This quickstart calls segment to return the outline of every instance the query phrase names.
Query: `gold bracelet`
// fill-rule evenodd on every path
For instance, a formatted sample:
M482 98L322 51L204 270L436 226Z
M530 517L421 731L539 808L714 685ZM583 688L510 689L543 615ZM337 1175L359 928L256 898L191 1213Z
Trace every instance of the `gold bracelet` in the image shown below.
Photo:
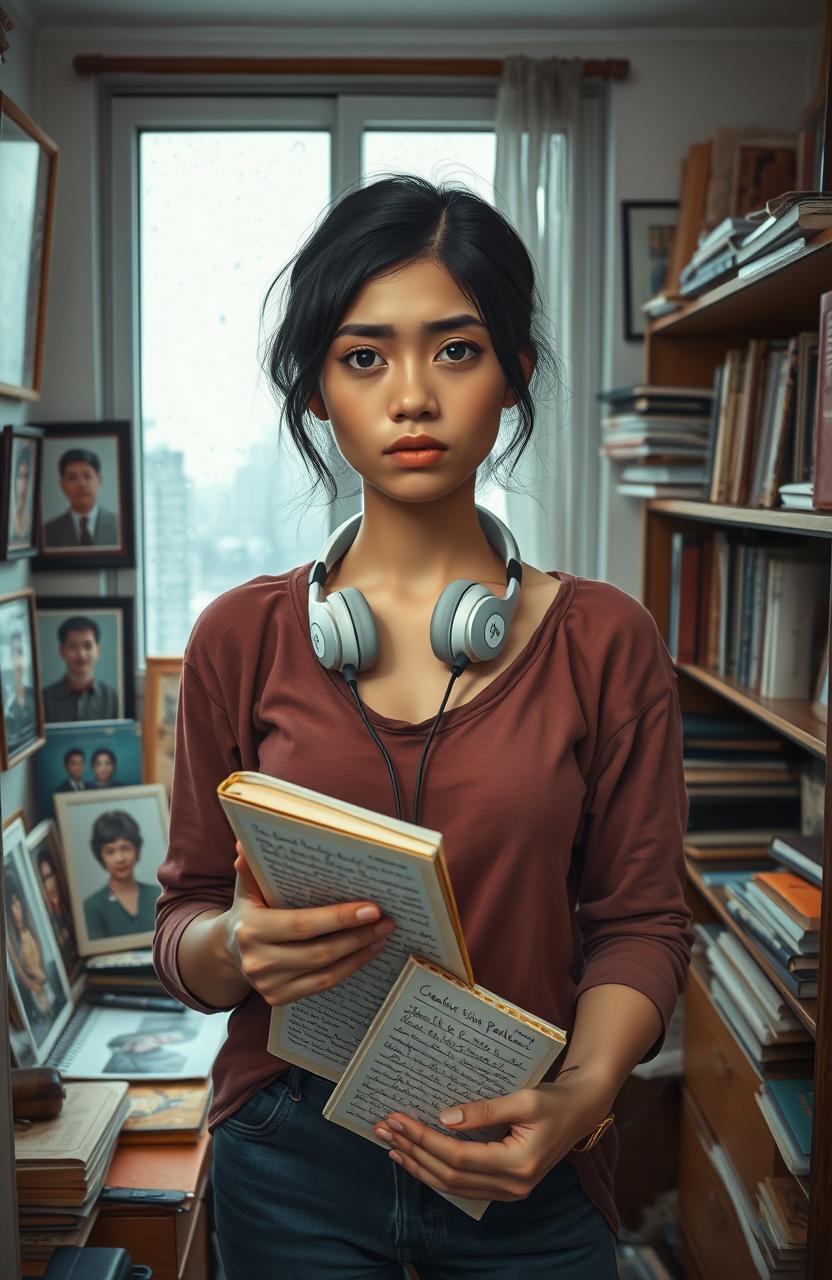
M571 1150L576 1151L585 1152L592 1148L602 1135L613 1122L615 1118L614 1113L610 1113L607 1117L598 1124L589 1137L583 1145L575 1145Z

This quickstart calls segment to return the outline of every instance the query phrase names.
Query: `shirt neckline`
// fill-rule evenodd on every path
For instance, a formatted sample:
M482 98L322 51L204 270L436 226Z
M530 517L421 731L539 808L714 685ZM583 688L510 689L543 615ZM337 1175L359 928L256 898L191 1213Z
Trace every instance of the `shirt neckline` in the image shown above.
M435 730L438 734L473 717L507 693L544 650L573 599L577 585L577 577L566 571L551 570L546 572L562 584L557 594L523 648L513 661L472 698L461 705L444 711ZM314 562L310 561L292 571L289 576L291 591L299 621L305 636L309 658L323 679L354 707L353 695L339 673L323 667L314 656L308 634L308 613L306 595L309 573ZM430 729L436 714L417 723L382 715L363 703L368 720L375 726L400 735L423 734Z

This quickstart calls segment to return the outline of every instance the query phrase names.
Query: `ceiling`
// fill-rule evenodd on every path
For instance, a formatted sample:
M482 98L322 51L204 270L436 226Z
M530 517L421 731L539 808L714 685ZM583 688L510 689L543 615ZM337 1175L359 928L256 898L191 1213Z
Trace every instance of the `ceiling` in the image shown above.
M275 24L305 26L321 24L368 27L377 26L386 31L400 27L483 27L496 28L541 27L582 29L625 28L813 28L822 23L826 0L683 0L452 0L398 0L394 7L389 0L259 0L27 0L20 0L41 26L138 26L143 28L181 26L239 27Z

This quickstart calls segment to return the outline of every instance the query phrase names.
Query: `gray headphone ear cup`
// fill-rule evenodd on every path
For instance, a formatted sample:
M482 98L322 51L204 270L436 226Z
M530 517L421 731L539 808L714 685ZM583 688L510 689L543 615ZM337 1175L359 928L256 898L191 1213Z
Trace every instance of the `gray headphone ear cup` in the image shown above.
M434 607L430 624L430 641L435 656L448 666L454 666L455 656L452 651L451 636L453 623L460 601L471 588L478 584L466 579L453 580L444 588Z
M334 598L339 598L349 616L353 632L349 639L351 643L344 642L342 653L349 655L352 649L356 650L355 664L357 671L364 671L376 665L378 654L378 635L371 609L364 595L357 587L343 587L328 598L331 603ZM349 662L350 658L346 655L345 662Z

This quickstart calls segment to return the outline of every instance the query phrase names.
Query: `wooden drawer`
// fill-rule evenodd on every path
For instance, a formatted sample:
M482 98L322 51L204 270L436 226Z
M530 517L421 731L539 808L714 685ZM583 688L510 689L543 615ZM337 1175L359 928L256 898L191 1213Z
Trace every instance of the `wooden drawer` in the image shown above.
M705 983L692 966L685 1001L684 1058L685 1082L713 1132L735 1169L752 1204L756 1204L756 1185L765 1178L786 1171L782 1158L754 1097L762 1079L712 1004Z
M686 1089L683 1093L680 1140L679 1189L679 1214L685 1241L696 1262L695 1272L701 1274L702 1280L760 1280L750 1254L730 1197L710 1159L700 1132L705 1132L703 1119Z

